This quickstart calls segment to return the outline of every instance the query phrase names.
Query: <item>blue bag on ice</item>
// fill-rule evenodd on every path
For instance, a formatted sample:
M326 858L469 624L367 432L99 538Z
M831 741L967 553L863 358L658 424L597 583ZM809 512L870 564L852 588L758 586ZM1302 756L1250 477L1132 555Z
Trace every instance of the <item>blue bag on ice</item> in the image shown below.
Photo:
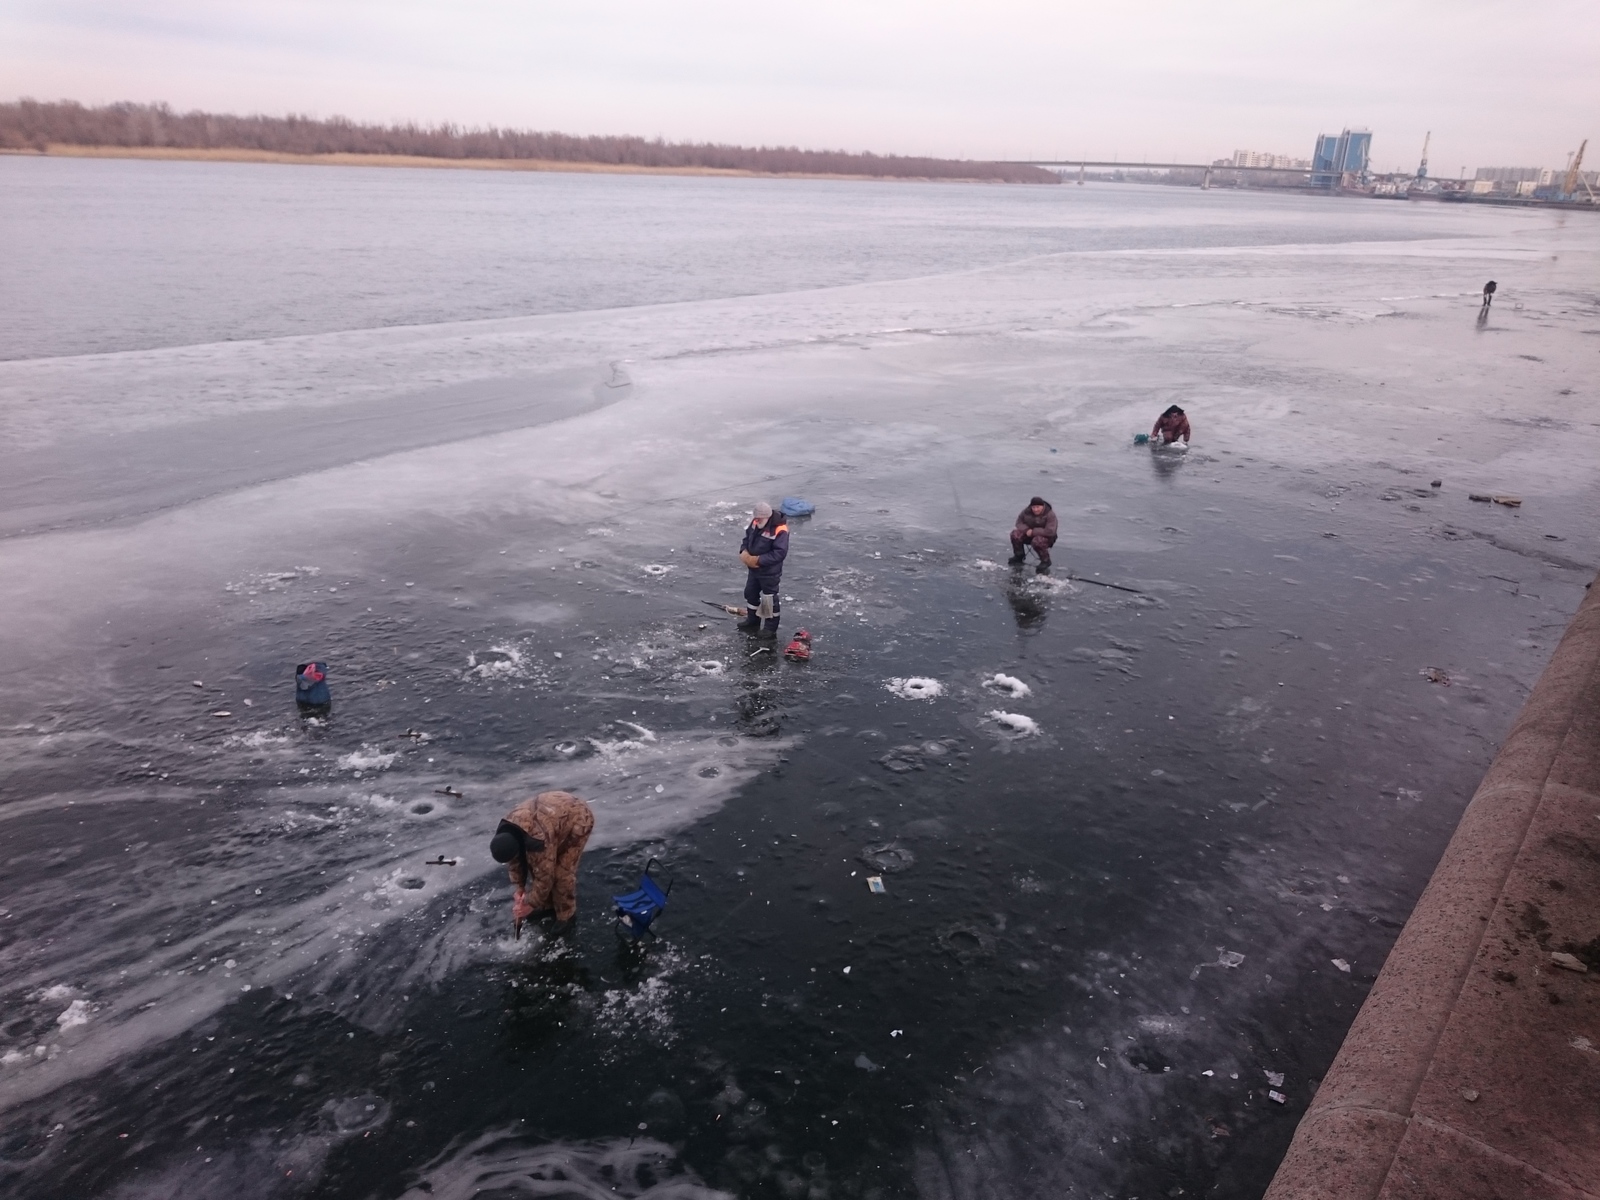
M296 668L296 702L302 706L321 707L331 704L331 693L326 679L327 665L322 662L310 662L299 664Z
M786 516L809 516L815 512L815 505L803 499L795 497L786 497L781 500L780 511Z

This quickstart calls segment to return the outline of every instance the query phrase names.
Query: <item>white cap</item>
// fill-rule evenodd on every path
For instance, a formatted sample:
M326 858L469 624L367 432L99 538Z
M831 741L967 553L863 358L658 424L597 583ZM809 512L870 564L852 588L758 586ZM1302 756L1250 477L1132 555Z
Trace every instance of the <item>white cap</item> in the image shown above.
M772 506L768 502L763 500L756 503L753 512L753 516L758 520L764 521L770 518L773 512Z

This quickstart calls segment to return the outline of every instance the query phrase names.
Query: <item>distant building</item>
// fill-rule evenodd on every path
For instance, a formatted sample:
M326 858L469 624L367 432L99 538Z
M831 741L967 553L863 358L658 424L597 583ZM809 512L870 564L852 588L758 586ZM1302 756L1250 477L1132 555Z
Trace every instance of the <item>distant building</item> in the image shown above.
M1345 129L1338 135L1318 135L1311 166L1313 186L1330 188L1343 185L1347 181L1362 182L1367 174L1370 155L1371 135L1370 131Z
M1536 168L1493 167L1495 168L1478 168L1474 177L1474 181L1488 181L1495 183L1516 184L1526 182L1539 182L1542 176L1549 173Z
M1313 165L1307 160L1291 158L1291 156L1243 150L1236 150L1231 163L1223 162L1216 165L1230 165L1236 167L1288 170L1307 170Z

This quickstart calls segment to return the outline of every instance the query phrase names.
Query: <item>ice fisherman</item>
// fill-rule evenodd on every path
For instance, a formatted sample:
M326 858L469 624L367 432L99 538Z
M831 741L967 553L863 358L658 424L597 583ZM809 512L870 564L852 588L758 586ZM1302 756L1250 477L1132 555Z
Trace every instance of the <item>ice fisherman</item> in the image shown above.
M1010 536L1013 552L1009 562L1012 566L1025 563L1027 547L1032 546L1040 560L1035 572L1042 575L1050 572L1052 563L1050 550L1058 539L1058 519L1051 505L1041 497L1035 496L1018 516Z
M1484 285L1482 297L1482 307L1485 311L1491 307L1492 300L1497 290L1497 284L1495 280L1490 280Z
M593 811L583 800L565 791L545 791L521 802L501 821L490 843L491 856L506 865L515 893L513 917L519 927L523 920L553 916L557 924L553 932L560 933L571 927L576 911L576 886L578 866L594 825Z
M1191 428L1184 410L1175 404L1167 408L1157 420L1151 431L1150 440L1153 445L1168 444L1181 441L1186 445L1191 439Z
M754 505L751 522L745 530L739 557L748 570L744 593L747 610L738 627L750 631L760 630L763 636L776 636L780 620L780 588L783 566L789 547L789 531L786 518L765 500Z

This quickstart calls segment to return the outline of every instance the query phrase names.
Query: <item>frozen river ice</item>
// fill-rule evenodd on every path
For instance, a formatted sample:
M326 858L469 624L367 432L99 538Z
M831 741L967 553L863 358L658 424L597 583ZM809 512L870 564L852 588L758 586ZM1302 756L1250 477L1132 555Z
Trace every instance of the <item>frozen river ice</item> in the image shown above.
M1596 569L1600 223L1580 215L1116 186L1040 188L375 171L0 158L0 221L22 264L0 281L0 642L14 682L0 701L5 887L0 900L0 1183L26 1197L1057 1197L1258 1196L1501 736ZM486 840L516 798L549 786L579 791L597 810L576 939L556 947L509 938L509 894ZM819 505L795 525L783 616L816 636L810 664L775 662L699 601L738 596L737 535L750 501L790 494ZM677 881L658 942L635 954L612 937L605 903L655 854ZM1035 491L1062 515L1055 577L1013 576L1004 532ZM327 659L336 705L320 722L293 712L291 666ZM1173 401L1196 426L1186 457L1130 444ZM1518 509L1470 501L1472 491L1520 494ZM1501 289L1485 323L1475 297L1488 277Z

